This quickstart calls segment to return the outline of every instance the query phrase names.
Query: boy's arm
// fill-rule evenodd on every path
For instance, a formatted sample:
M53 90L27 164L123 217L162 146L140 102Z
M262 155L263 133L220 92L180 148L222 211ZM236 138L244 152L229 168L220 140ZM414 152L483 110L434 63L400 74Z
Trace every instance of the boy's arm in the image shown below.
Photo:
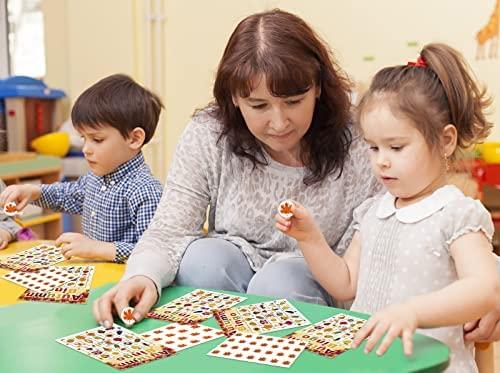
M39 198L33 202L34 204L57 211L73 214L81 214L83 209L83 205L85 193L85 186L89 176L82 176L75 181L69 182L58 182L51 184L45 184L41 185L41 193Z
M130 211L135 224L137 237L140 238L148 226L155 213L156 209L161 198L162 191L162 187L161 183L156 181L153 183L145 183L138 187L134 187L134 192L129 200ZM114 260L119 263L126 262L135 246L135 242L118 241L114 243L116 250L116 255Z

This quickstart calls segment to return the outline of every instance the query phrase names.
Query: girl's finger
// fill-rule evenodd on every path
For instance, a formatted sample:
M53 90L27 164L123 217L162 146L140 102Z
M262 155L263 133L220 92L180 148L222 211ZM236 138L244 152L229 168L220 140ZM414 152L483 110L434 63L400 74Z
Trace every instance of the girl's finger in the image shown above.
M375 327L370 335L370 337L367 342L365 346L364 352L367 353L371 352L378 342L383 336L386 332L388 328L388 325L384 323L380 322L375 326Z
M399 328L391 327L387 333L381 344L379 346L376 352L378 356L380 356L384 354L395 339L399 336L401 332Z
M412 331L408 329L404 329L402 335L402 339L403 347L405 355L410 356L412 355L413 347L413 333Z
M283 232L287 232L288 231L290 227L282 224L278 222L276 222L275 225L275 227L279 230Z
M376 324L376 319L372 318L371 319L367 321L363 327L357 332L353 341L353 348L357 348L371 333Z

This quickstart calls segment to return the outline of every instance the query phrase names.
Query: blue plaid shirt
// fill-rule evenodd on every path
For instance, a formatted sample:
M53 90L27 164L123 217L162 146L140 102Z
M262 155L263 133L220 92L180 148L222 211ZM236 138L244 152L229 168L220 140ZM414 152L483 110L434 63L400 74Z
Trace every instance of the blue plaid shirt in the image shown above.
M116 247L115 262L125 262L131 253L140 237L149 224L155 212L162 193L162 185L157 179L153 177L149 168L145 162L141 152L137 156L123 164L111 173L101 177L97 176L90 172L86 175L73 182L60 182L41 186L41 198L35 203L46 208L71 214L78 214L82 215L83 234L94 240L114 243Z

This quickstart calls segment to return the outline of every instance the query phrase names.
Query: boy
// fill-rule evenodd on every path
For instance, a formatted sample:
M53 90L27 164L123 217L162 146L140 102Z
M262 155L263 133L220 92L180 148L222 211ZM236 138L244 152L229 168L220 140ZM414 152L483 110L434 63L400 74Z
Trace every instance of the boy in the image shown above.
M162 106L160 99L125 75L112 75L101 80L82 93L76 101L72 110L71 117L74 126L84 140L83 152L91 171L74 182L60 182L48 185L13 185L6 188L0 195L0 205L16 200L18 210L22 210L30 200L43 207L67 213L82 215L83 234L77 233L63 233L56 241L56 245L62 245L62 253L68 258L75 256L97 260L125 262L153 216L162 193L162 184L153 177L149 168L145 163L141 149L143 145L150 141L155 131Z

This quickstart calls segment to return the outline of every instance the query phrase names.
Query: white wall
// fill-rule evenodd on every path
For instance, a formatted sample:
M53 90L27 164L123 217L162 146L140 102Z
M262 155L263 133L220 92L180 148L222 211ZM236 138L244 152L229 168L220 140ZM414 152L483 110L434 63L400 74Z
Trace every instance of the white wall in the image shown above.
M489 19L496 0L486 0L481 2L445 0L422 0L415 2L396 0L369 1L365 0L336 1L318 0L212 0L160 0L166 17L164 28L164 50L165 66L163 98L167 108L164 117L165 125L160 156L164 156L166 164L153 166L156 175L164 176L180 134L194 109L202 107L210 100L215 70L227 40L239 20L252 13L277 7L294 12L310 23L333 48L342 66L356 80L368 81L373 74L383 66L404 63L417 58L419 49L426 43L433 41L446 42L462 51L479 77L496 97L500 91L500 59L475 61L475 34ZM144 60L141 43L143 32L140 21L146 0L43 0L47 26L47 81L51 86L64 88L72 99L87 86L99 78L113 72L125 72L143 81ZM500 126L496 126L490 139L500 140ZM500 120L500 113L496 112L490 118L497 124ZM417 46L407 45L416 40ZM373 57L372 61L366 61L366 57Z

